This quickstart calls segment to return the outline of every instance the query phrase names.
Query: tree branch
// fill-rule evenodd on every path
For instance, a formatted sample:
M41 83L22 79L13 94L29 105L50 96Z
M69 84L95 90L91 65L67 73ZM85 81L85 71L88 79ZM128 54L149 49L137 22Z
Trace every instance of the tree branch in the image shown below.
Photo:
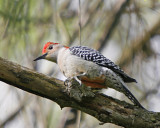
M22 112L26 106L28 102L28 99L25 98L24 100L14 112L10 115L8 115L10 116L6 118L8 119L5 119L2 123L1 121L0 128L6 127L5 126L6 124L10 122L18 116L20 112Z
M80 110L96 118L100 121L106 123L112 123L120 126L134 128L140 127L143 128L147 128L160 127L160 113L150 112L146 110L142 109L139 108L133 105L127 103L123 101L118 100L102 94L95 94L95 98L82 97L84 98L80 101L75 100L77 99L72 98L65 92L65 88L63 83L64 82L57 79L41 74L19 65L1 58L0 59L0 80L11 85L26 91L51 100L57 103L62 107L60 108L67 107L72 107Z
M103 34L106 35L102 37L105 38L100 40L103 40L99 43L101 43L100 47L101 46L99 49L99 51L103 51L102 50L104 47L106 43L110 38L111 37L113 32L114 32L115 29L118 24L122 14L123 14L124 11L127 5L129 4L130 0L125 0L122 4L120 8L114 12L114 13L109 23L109 24L108 26L107 24L106 32ZM109 26L109 29L108 27Z
M148 42L151 38L156 32L160 27L160 17L157 17L157 18L154 24L144 31L144 33L140 34L134 39L133 39L128 47L126 47L122 50L123 52L121 56L122 56L119 62L117 62L120 67L123 67L129 64L130 61L131 63L132 56L138 54L136 53L140 53L137 51L142 51L143 48Z

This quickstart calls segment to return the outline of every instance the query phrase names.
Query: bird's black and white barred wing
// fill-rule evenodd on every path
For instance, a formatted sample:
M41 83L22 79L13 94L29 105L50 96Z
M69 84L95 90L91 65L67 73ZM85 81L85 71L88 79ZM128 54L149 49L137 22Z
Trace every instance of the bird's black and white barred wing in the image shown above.
M106 67L110 69L116 73L121 76L125 83L126 82L136 82L136 80L130 77L125 73L124 72L124 71L120 69L120 67L116 65L110 60L103 56L100 52L93 49L89 48L85 46L72 46L74 47L70 47L69 49L73 55L75 55L84 59L84 60L91 61L103 67Z

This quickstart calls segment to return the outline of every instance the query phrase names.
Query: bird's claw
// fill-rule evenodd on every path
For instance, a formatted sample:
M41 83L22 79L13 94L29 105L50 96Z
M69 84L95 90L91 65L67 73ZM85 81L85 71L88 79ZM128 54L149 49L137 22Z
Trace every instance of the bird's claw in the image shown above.
M72 78L67 78L64 82L64 84L66 88L66 92L70 92L70 91L72 87Z
M84 85L84 87L80 80L76 77L72 77L74 78L67 78L64 82L65 87L66 85L66 89L65 93L66 91L70 96L71 97L72 97L77 100L80 101L82 100L82 97L85 97L83 96L88 97L94 97L95 94L91 91L92 90Z

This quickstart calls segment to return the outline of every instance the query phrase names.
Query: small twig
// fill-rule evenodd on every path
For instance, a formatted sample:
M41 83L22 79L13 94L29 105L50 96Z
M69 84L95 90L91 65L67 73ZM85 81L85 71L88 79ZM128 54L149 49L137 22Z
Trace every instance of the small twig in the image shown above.
M78 12L79 16L79 36L80 46L81 44L81 0L79 0L79 14Z

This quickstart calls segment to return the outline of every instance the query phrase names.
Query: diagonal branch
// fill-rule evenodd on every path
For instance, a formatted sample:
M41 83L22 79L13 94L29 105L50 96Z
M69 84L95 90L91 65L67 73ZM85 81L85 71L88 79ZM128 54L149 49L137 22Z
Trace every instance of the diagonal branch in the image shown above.
M125 102L100 94L96 94L94 98L85 98L83 97L82 101L77 101L76 99L72 98L64 91L66 89L63 85L63 81L57 80L59 79L52 78L42 74L21 66L12 62L8 61L4 59L0 58L0 80L11 85L26 91L37 95L43 97L47 98L59 104L62 108L65 107L72 107L80 110L86 113L91 115L96 118L100 121L106 123L112 123L120 126L134 128L140 127L143 128L147 128L160 127L160 113L150 112L146 110L141 109Z
M116 14L113 14L113 19L112 17L109 23L109 25L107 25L106 32L105 32L103 37L105 38L100 40L103 40L99 43L101 43L101 48L100 46L99 51L103 51L102 50L104 47L106 43L110 38L111 37L113 32L114 32L115 29L118 24L121 17L121 16L126 8L130 1L131 0L125 0L122 4L120 8L115 12L114 13ZM107 27L110 26L109 28Z
M139 52L137 51L142 51L143 47L146 45L153 35L155 35L156 31L160 28L160 18L158 15L157 19L156 19L154 24L147 29L146 30L144 33L140 34L139 35L139 36L132 40L130 44L132 44L128 46L123 49L123 52L121 56L122 56L120 61L118 62L117 62L120 66L121 67L125 66L129 64L130 61L131 63L132 56L137 54Z
M0 124L0 128L6 127L5 126L5 125L17 117L20 112L23 111L26 106L28 102L28 99L25 98L23 102L18 106L20 107L16 109L7 119Z

